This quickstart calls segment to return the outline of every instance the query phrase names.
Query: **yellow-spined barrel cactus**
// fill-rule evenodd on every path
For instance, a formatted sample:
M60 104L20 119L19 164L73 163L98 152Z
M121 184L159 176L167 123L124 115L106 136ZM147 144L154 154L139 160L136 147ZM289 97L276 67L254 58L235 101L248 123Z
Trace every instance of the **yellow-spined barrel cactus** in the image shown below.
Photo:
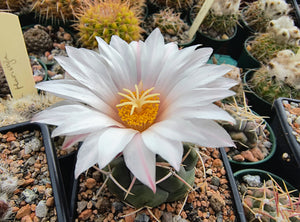
M79 21L75 23L75 27L78 31L79 37L79 41L84 47L92 49L97 47L97 42L95 37L98 36L105 40L109 44L112 35L117 35L124 40L128 42L141 39L142 28L140 26L140 21L134 10L130 10L129 6L127 3L116 0L115 1L111 0L103 1L105 0L88 0L79 11L76 15Z
M185 10L191 7L193 7L192 6L194 2L193 0L150 0L153 4L158 5L160 7L167 7L172 8L178 11L180 11Z
M278 19L270 21L268 28L266 33L261 33L256 36L252 41L250 41L247 47L251 54L258 60L265 64L269 62L273 58L275 57L278 52L282 50L289 49L296 53L297 53L300 48L300 29L294 25L294 21L290 17L286 16L283 16Z
M60 21L60 20L64 22L74 19L74 15L75 11L80 5L82 1L78 0L42 0L44 1L38 0L33 0L31 8L33 9L38 16L43 17L46 19L50 19L54 22L56 21Z
M277 53L276 57L271 60L268 64L263 66L253 74L253 76L249 82L249 86L261 97L273 105L274 100L280 97L285 97L289 98L300 99L300 54L295 54L290 50L284 50Z
M177 172L163 159L158 155L156 159L157 166L156 167L156 179L157 183L156 194L148 187L137 180L133 180L133 176L128 169L125 164L123 157L119 157L110 163L110 168L112 176L108 181L107 185L110 192L117 196L120 199L137 208L146 206L149 207L154 207L166 202L172 202L184 198L193 186L195 175L195 169L198 159L198 154L194 147L190 144L183 144L184 152L182 162L179 173ZM134 183L130 190L132 179ZM128 193L124 190L127 189ZM114 180L111 179L113 176Z
M250 28L257 32L265 32L269 22L272 20L277 19L282 16L287 15L291 10L291 8L289 4L284 0L258 0L248 4L248 6L242 11L242 15L244 20Z

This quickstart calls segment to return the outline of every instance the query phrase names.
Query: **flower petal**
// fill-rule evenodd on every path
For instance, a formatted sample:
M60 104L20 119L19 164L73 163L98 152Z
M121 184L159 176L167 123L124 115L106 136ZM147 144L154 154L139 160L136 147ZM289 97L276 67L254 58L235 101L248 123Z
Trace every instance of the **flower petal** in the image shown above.
M111 162L114 157L118 154L123 151L123 150L132 139L137 132L137 131L130 129L124 129L120 128L110 127L103 132L99 138L98 143L99 150L98 154L98 162L99 166L101 169Z
M169 118L174 118L193 119L195 118L200 119L207 119L220 120L227 121L233 123L235 123L235 119L227 112L219 107L213 104L209 104L205 106L193 107L185 107L177 109L172 110L170 109L168 113L165 114L169 116Z
M167 138L172 139L176 138L180 141L189 142L208 147L235 146L229 135L226 130L223 129L220 125L215 122L211 120L199 119L193 119L189 121L184 120L180 119L171 119L163 121L153 125L149 128L159 134Z
M147 130L142 133L142 138L147 148L151 150L152 152L157 154L170 163L175 169L175 170L179 171L183 153L183 147L182 142L177 140L173 140L163 137L159 134L151 130Z
M141 137L141 134L137 133L131 141L125 148L123 152L124 158L126 165L136 178L153 190L154 194L156 192L155 175L156 164L155 153L151 152L145 145Z
M116 116L117 115L116 110L107 104L88 89L74 80L51 80L53 81L42 82L36 85L37 88L43 90L47 91L59 97L87 104L102 112L112 116Z
M98 147L97 145L100 133L99 132L90 135L86 138L81 146L78 151L77 156L77 160L75 168L75 179L76 177L77 179L80 174L88 169L98 162Z
M65 150L63 149L67 149L71 147L77 143L82 141L90 134L82 134L80 135L70 136L66 136L64 141L62 145L62 149Z

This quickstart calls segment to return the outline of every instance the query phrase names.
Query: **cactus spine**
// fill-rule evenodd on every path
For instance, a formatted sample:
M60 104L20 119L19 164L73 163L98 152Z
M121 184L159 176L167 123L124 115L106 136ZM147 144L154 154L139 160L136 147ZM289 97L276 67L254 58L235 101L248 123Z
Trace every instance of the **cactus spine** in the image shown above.
M74 19L75 10L80 6L81 2L80 0L42 0L44 1L37 0L33 0L32 3L32 10L36 12L35 13L41 17L44 17L47 21L47 19L51 19L54 23L55 22L60 20L64 22L64 23L72 19Z
M109 43L112 35L117 35L124 40L128 42L141 39L141 34L142 30L140 26L140 22L139 18L135 15L134 10L130 10L130 9L127 3L120 2L119 0L108 0L106 1L102 0L90 1L92 0L87 0L84 5L79 11L76 15L79 21L75 23L75 27L79 33L79 41L84 47L92 49L97 47L97 42L95 38L97 35L103 39L108 43Z
M184 152L182 161L182 165L179 172L177 172L163 159L157 156L156 163L156 172L157 188L155 193L149 188L134 178L133 176L127 168L123 159L123 157L119 157L111 162L107 168L100 171L107 176L107 184L109 191L115 195L121 200L136 208L147 206L148 207L154 207L166 202L170 202L181 199L192 189L195 176L195 167L198 160L198 156L197 152L193 146L189 144L184 144Z
M253 76L249 82L249 85L255 93L273 105L274 100L280 97L285 97L289 98L300 99L300 62L300 55L294 53L290 50L284 50L279 52L278 52L276 57L271 60L267 65L264 65L253 74Z

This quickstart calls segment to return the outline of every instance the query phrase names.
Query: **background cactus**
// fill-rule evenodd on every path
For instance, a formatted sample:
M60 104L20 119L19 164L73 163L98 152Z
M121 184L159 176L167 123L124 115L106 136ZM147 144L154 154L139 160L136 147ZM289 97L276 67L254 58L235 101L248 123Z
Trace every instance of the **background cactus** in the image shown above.
M245 102L243 106L236 103L234 104L224 104L222 108L226 111L235 119L236 123L232 125L228 123L220 123L224 128L230 135L236 146L236 149L230 149L227 153L230 159L240 162L245 161L250 162L254 162L262 160L268 156L271 153L272 143L270 140L270 132L263 117L260 116L253 113L252 112Z
M225 39L229 38L234 34L236 26L238 22L239 16L239 10L240 0L226 0L224 3L224 0L215 0L211 7L209 11L199 28L199 32L200 31L214 38ZM191 18L193 21L194 19L204 3L204 0L199 0L197 4L193 8Z
M261 181L260 175L252 175L248 174L243 176L242 189L240 189L242 197L242 201L246 218L250 221L300 221L299 201L299 197L293 196L295 194L295 190L289 190L283 180L282 182L282 186L279 185L279 181L277 181L269 175L270 179L268 179ZM247 182L254 180L249 177L254 177L258 178L258 184L248 184Z
M193 0L150 0L150 2L162 8L167 8L165 7L171 8L177 11L180 11L185 10L191 7L193 7L192 6L194 2Z
M144 207L144 206L153 207L157 206L165 202L171 202L177 200L182 199L193 186L195 175L195 167L198 160L198 156L197 152L193 146L188 144L184 144L184 151L182 165L179 172L176 172L167 162L158 156L156 161L157 163L156 171L157 189L155 195L152 190L137 180L134 183L132 189L127 189L130 188L133 177L129 170L128 170L122 157L120 157L111 162L107 171L110 167L112 177L118 182L116 183L110 176L107 183L109 191L118 197L119 199L124 201L137 208ZM120 188L120 184L124 188L128 190L128 196L124 190Z
M7 82L6 79L3 69L1 65L1 62L0 64L0 87L1 85L0 90L0 98L4 98L8 95L10 94L10 90Z
M242 14L244 21L246 21L247 25L255 31L258 32L265 32L269 22L272 20L277 19L282 16L287 15L291 10L291 8L289 4L287 4L285 0L258 0L248 4L242 12Z
M261 62L266 64L273 58L275 57L278 52L282 50L289 49L296 53L300 48L299 42L300 36L300 32L299 28L295 26L293 20L287 16L284 16L278 19L270 21L268 28L266 33L261 33L256 35L254 39L248 42L247 49L252 55L254 57Z
M178 41L176 42L181 43L190 41L188 34L189 26L189 25L183 21L180 17L180 13L176 13L173 9L169 8L166 8L161 10L157 13L152 14L146 21L144 30L145 29L147 34L149 34L157 27L159 28L163 35L165 40L165 42Z
M32 4L31 7L34 12L40 17L45 18L47 21L48 19L54 23L56 22L63 21L64 23L70 20L74 19L75 10L80 6L82 1L78 0L47 0L43 1L39 0L32 0Z
M300 54L295 54L290 50L284 50L279 52L278 52L276 57L271 60L267 65L264 65L259 69L253 73L253 76L248 82L249 87L259 96L273 105L274 100L280 97L285 97L289 98L300 99Z
M1 0L0 3L0 11L3 10L14 11L12 12L17 11L18 11L22 8L25 3L25 1L23 0Z
M50 94L38 94L36 95L35 94L31 95L25 96L19 99L16 99L12 98L4 100L5 99L0 99L1 104L0 109L0 127L13 124L31 120L32 116L37 113L47 108L57 102L61 100L61 99Z
M86 1L77 14L78 22L75 23L75 27L79 33L79 41L84 47L92 49L97 47L97 42L95 38L97 35L103 39L108 43L109 43L112 35L117 35L124 40L128 42L141 39L142 30L140 26L140 21L138 17L134 12L134 10L130 10L128 4L119 1L107 0L108 1L100 0L93 1L89 0L91 1Z

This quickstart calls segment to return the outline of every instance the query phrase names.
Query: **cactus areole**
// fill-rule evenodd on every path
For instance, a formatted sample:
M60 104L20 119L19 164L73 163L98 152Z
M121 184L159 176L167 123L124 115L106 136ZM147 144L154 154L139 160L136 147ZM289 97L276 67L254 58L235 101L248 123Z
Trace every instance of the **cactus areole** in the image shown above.
M157 27L145 41L135 41L128 43L117 36L113 35L109 44L101 38L97 37L99 52L82 48L65 47L69 57L59 56L55 58L73 78L44 82L37 85L39 89L45 90L65 99L52 107L39 113L33 117L33 122L38 122L57 125L51 136L65 135L64 149L79 141L84 141L78 152L75 173L76 177L97 163L98 170L108 177L107 184L109 189L119 197L135 207L148 206L155 206L163 202L176 200L183 197L192 187L195 172L194 167L197 162L197 155L195 150L189 146L183 148L183 142L209 147L235 146L228 133L215 120L234 122L233 118L225 111L212 103L219 100L235 94L230 89L237 82L233 80L222 76L232 69L227 66L206 64L212 52L212 48L201 48L196 50L197 45L179 50L178 46L174 43L165 44L162 34Z

